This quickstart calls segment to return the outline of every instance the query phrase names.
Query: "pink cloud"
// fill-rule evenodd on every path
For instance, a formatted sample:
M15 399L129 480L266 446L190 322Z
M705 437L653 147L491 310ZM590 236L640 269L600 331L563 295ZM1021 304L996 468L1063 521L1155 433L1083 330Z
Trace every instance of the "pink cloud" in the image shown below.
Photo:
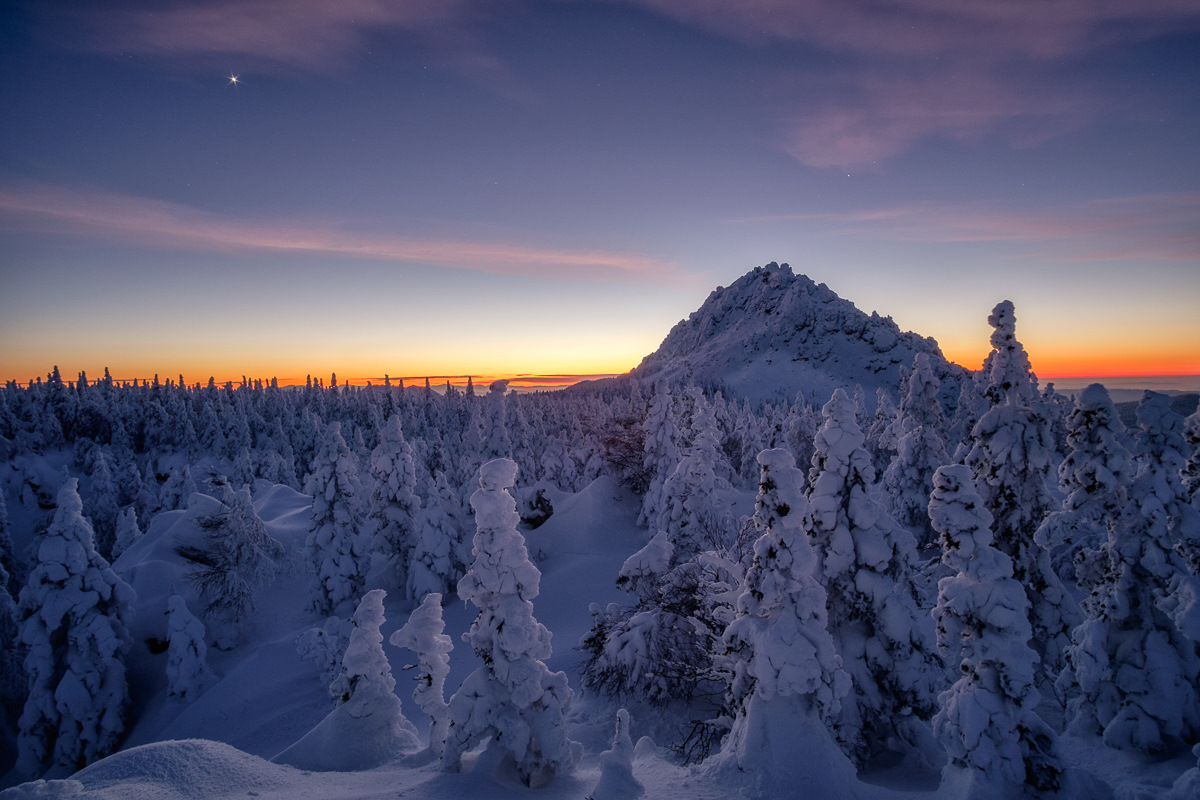
M1066 92L1011 78L1006 79L965 68L948 72L870 71L842 78L844 100L815 107L792 116L779 144L783 150L809 166L858 168L891 158L924 139L936 137L953 141L977 141L999 131L1019 146L1029 146L1084 124L1100 105L1101 99L1085 91Z
M627 0L663 15L750 44L795 42L842 57L841 71L831 79L826 73L808 79L783 113L778 147L805 165L824 168L863 168L896 156L924 140L937 138L964 143L999 133L1016 146L1031 146L1083 125L1102 107L1105 92L1073 82L1054 83L1054 62L1091 53L1105 44L1143 40L1166 32L1200 28L1200 6L1192 0L1054 0L896 0L887 4L832 0Z
M1107 37L1142 38L1179 25L1200 26L1200 9L1193 0L1055 0L895 0L886 4L828 0L618 0L647 7L663 15L748 42L769 40L802 41L830 50L873 56L910 56L930 59L960 53L988 59L1017 57L1052 58L1080 51Z
M342 58L347 51L360 44L365 33L380 28L426 31L456 21L466 3L462 0L230 0L190 1L149 6L107 8L82 17L91 31L89 46L102 51L143 53L155 55L240 55L297 66L319 64Z
M811 213L735 220L744 223L792 221L817 222L830 233L904 241L940 243L989 242L1064 247L1054 256L1068 260L1117 260L1200 261L1200 193L1166 193L1113 198L1063 207L1027 212L1015 211L1000 203L917 203L847 212Z
M513 243L423 239L385 234L348 232L338 226L284 221L242 219L203 212L188 207L140 197L39 185L0 187L0 225L10 230L93 236L144 246L232 252L265 251L321 254L406 263L418 263L491 273L581 279L655 281L675 279L674 265L648 257L591 250L574 250Z

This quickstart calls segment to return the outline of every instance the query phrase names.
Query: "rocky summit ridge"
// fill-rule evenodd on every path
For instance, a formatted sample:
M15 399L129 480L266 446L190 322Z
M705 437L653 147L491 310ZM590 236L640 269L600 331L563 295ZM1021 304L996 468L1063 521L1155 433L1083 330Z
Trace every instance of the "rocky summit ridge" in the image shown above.
M792 271L788 264L771 263L751 270L729 286L716 288L697 311L674 326L656 351L647 356L630 374L643 383L691 382L719 388L727 394L756 400L789 399L801 391L810 402L822 404L838 386L850 390L861 384L873 409L876 388L885 387L897 400L901 366L911 368L916 353L928 353L948 399L957 397L957 384L970 373L945 359L935 339L900 330L891 317L867 314L828 288Z

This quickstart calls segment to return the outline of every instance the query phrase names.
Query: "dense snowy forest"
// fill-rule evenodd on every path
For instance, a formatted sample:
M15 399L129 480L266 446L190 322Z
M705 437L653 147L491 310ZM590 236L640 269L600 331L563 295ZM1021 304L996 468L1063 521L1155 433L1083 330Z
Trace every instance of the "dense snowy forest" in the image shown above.
M1180 415L1167 396L1147 392L1129 424L1100 384L1067 396L1039 385L1007 301L991 312L991 354L975 374L948 365L931 342L906 333L864 353L828 344L894 328L832 296L792 327L827 348L804 359L749 359L726 380L660 355L631 375L551 393L513 393L505 386L339 385L336 376L292 388L259 379L228 383L48 376L0 390L0 767L12 796L246 796L357 796L518 796L530 786L557 798L712 797L1200 797L1200 555L1200 412ZM815 376L826 359L842 370L768 393L765 367ZM737 333L725 353L780 351L761 323L754 342ZM740 284L716 306L753 328L754 315L727 300L751 289ZM329 771L373 776L368 783L319 783ZM748 275L756 285L783 279L775 266ZM834 302L836 331L819 328Z

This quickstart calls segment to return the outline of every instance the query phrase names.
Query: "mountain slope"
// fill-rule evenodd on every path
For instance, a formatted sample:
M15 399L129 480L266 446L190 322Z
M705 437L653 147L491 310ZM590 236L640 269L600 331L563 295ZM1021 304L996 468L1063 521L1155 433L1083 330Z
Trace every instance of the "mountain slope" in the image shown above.
M800 390L810 402L823 403L835 388L862 385L873 408L876 387L889 388L895 400L902 366L910 367L917 352L929 354L947 397L957 398L957 384L968 372L944 359L935 340L900 330L891 318L863 312L825 286L793 273L789 265L772 263L754 269L727 287L717 287L698 310L674 326L657 351L649 355L630 373L644 383L686 381L718 386L728 393L753 399L790 398Z

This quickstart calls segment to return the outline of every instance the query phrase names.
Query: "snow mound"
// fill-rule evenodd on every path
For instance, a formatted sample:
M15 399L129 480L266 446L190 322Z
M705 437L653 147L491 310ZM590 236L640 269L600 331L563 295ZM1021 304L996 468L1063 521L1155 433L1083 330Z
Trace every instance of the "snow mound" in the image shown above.
M277 766L225 744L213 741L193 739L160 742L130 749L101 760L73 776L83 787L89 799L111 798L123 800L210 800L227 797L252 795L254 791L281 787L294 780L294 771L289 768Z
M966 370L945 360L935 340L900 330L891 318L866 314L825 286L793 273L788 265L769 264L752 270L729 286L716 288L698 310L673 327L657 351L647 356L631 373L646 386L660 380L677 381L691 377L696 383L718 385L728 393L759 400L791 398L801 390L810 401L822 404L838 386L849 390L861 383L870 404L880 386L896 394L902 366L910 368L917 353L927 353L947 399L955 399Z

